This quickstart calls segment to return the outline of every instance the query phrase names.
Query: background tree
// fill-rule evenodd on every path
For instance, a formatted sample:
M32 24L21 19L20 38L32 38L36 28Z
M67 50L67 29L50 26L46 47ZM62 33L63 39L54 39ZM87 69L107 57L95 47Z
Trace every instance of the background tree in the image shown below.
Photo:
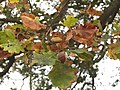
M76 86L78 84L80 83L84 85L79 89L84 90L86 85L91 86L91 89L94 90L96 89L94 84L96 80L94 80L97 75L98 68L96 64L100 62L105 55L106 55L112 59L120 59L119 54L120 54L119 29L120 28L119 21L119 14L120 0L61 0L42 0L44 1L38 0L8 0L9 1L4 0L0 0L1 5L0 8L0 12L2 16L0 19L0 66L2 71L0 73L1 81L2 83L7 76L9 79L9 74L6 75L6 73L10 73L9 69L11 68L16 71L23 75L25 78L30 77L30 90L48 90L55 86L61 89L65 89L69 88L73 90ZM52 7L53 12L49 13L45 9L41 9L44 2L50 7ZM45 72L46 70L40 68L45 66L49 66L51 72L47 73ZM91 81L85 82L89 74ZM71 87L71 86L74 81L75 85ZM37 69L39 71L36 73Z

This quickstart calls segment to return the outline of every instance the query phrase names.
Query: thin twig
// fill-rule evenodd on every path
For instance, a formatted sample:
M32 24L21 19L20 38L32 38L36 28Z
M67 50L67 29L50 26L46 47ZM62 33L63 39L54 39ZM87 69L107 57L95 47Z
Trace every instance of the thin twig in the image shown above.
M10 19L6 18L0 18L0 21L4 21L2 22L6 23L10 22L15 23L21 24L23 23L13 18Z
M29 84L30 86L30 90L32 90L32 66L30 67L29 68L30 80Z
M56 13L53 17L52 21L51 22L47 27L46 31L47 31L46 35L47 37L50 32L50 26L51 28L52 24L54 24L54 23L57 18L59 18L60 15L63 14L63 10L68 4L70 0L65 0L63 4L62 2L59 7L62 9L58 10L60 11Z
M13 55L7 59L10 61L8 63L2 72L0 72L0 77L2 77L8 72L10 68L13 64L15 61L15 57L14 56L16 55Z

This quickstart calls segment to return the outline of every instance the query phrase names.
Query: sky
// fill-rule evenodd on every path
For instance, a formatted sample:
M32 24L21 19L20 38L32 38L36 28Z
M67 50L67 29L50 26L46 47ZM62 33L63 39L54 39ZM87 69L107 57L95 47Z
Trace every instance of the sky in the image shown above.
M118 78L120 81L120 61L118 60L112 60L108 58L104 58L103 61L102 59L98 65L99 68L98 75L95 79L96 90L120 90L120 82L116 83L115 82ZM14 72L10 74L10 78L9 80L7 79L6 78L4 82L6 83L2 83L0 86L0 90L12 90L9 88L13 87L11 88L17 88L17 90L27 90L25 89L29 90L29 78L26 78L24 81L24 86L23 83L23 79L22 81L23 77L17 72ZM81 87L81 84L79 84L75 87L77 88ZM58 90L57 88L53 88L50 90ZM112 86L113 82L116 86L114 87ZM48 67L43 67L46 68ZM78 89L73 89L76 90Z

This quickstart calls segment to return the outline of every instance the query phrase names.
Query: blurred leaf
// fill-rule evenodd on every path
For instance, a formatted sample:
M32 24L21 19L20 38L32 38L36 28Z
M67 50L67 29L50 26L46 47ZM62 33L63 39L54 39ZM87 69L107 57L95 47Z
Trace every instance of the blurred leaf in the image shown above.
M81 60L92 60L93 59L93 55L89 53L84 53L86 52L82 53L79 53L77 54Z
M67 20L64 20L63 25L69 27L74 26L78 20L78 19L73 16L69 16L65 19Z
M93 23L94 24L98 26L101 32L103 31L102 26L100 22L100 20L94 20Z
M13 27L11 28L15 29L20 28L21 29L25 29L23 25L19 24L16 24L11 26Z
M34 63L34 61L39 64L44 65L54 65L55 63L58 59L57 54L53 52L49 51L50 52L44 52L40 54L38 53L34 53L33 56L34 56L33 61Z
M81 60L92 60L93 59L93 55L86 50L81 48L81 49L72 50L66 51L70 53L71 52L77 54Z
M78 49L72 50L67 51L69 52L78 53L85 53L83 52L88 53L88 51L82 48Z
M44 49L46 52L49 51L46 44L44 40L42 40L42 45Z
M90 6L92 5L89 5L85 12L85 13L90 15L93 16L100 16L104 13L101 11L99 11L95 9L92 7Z
M22 20L24 27L29 28L33 30L38 30L47 28L46 27L46 25L40 23L37 16L36 16L32 14L22 13L20 17Z
M0 34L3 34L1 35L0 36L0 47L4 48L2 49L9 52L10 53L19 53L21 50L23 53L24 49L21 45L19 41L16 39L14 34L11 30L7 29L5 29L5 30L0 32Z
M36 2L40 2L40 0L36 0Z
M120 55L119 57L120 53L120 42L115 42L117 43L113 43L108 46L109 48L108 47L108 51L107 55L112 59L117 60L115 59L120 59Z
M18 0L9 0L9 3L13 4L14 3L18 3L20 1Z
M99 31L99 30L97 26L91 22L87 22L83 25L81 24L74 29L70 31L73 33L72 36L73 34L72 39L80 43L86 44L90 46L91 45L92 45L95 39L97 31L98 33Z
M13 54L8 53L10 52L4 51L1 47L0 49L0 61L4 59L5 58L9 57Z
M64 63L57 62L56 63L52 70L49 74L50 75L48 75L52 82L54 86L65 89L71 85L73 81L74 82L77 78L75 74L75 72L78 70L74 68L73 68L66 63L62 64Z
M107 34L103 35L101 39L104 41L109 40L107 39L112 39L110 38L112 37Z

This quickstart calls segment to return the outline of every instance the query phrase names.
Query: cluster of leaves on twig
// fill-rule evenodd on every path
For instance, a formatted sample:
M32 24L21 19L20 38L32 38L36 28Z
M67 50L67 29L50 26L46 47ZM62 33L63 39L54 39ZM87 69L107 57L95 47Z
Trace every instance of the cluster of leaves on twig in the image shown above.
M109 29L103 30L99 20L88 21L82 24L79 23L79 19L71 15L68 15L64 20L63 18L62 24L64 27L68 27L68 30L67 30L63 32L59 30L55 31L52 28L52 24L54 24L54 21L51 22L50 25L48 24L41 23L39 17L31 12L32 13L27 13L31 6L27 0L8 0L7 6L8 8L12 8L16 7L20 11L24 9L24 12L22 11L19 17L19 20L23 22L21 22L10 25L5 26L3 30L0 31L0 61L2 61L14 55L16 55L16 60L23 60L25 64L31 67L35 65L45 65L54 66L48 75L49 79L51 79L53 85L57 87L65 89L71 86L72 83L76 81L79 82L83 82L85 78L81 76L80 77L81 71L88 70L88 71L92 78L96 77L96 73L94 71L93 65L97 62L98 62L103 58L107 50L107 55L112 59L120 59L120 55L119 57L120 51L120 46L119 37L120 33L119 29L120 27L118 23L116 22L113 27L113 31L111 31L107 30ZM83 13L94 16L100 16L104 13L102 11L98 11L89 6ZM58 8L59 13L57 13L53 19L53 20L57 18L65 5L63 5L63 7L60 7L60 11ZM61 0L61 3L69 1L70 0ZM0 13L4 12L3 8ZM78 72L80 74L77 76Z

